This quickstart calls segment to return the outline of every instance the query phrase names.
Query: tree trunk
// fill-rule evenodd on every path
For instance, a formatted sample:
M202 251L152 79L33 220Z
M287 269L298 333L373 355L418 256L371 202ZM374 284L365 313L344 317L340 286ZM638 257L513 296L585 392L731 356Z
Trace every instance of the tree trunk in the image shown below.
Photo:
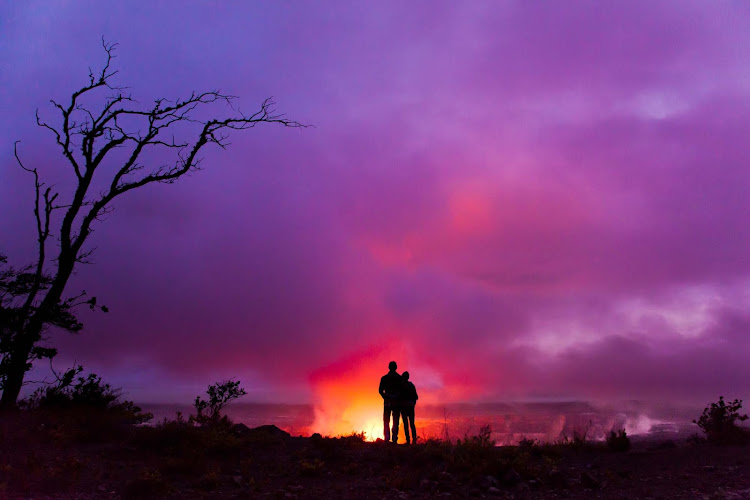
M23 381L26 371L26 362L29 352L20 353L17 349L11 356L11 361L8 367L2 395L0 399L0 411L5 412L12 411L17 409L16 403L23 385Z
M14 411L18 408L16 403L22 386L21 381L16 378L18 377L13 377L13 383L11 383L11 378L9 375L4 387L2 396L0 399L0 412L7 412Z
M59 258L60 263L58 273L49 290L36 311L22 331L18 333L10 354L10 363L8 364L2 397L0 399L0 411L14 411L17 407L17 402L28 367L29 356L34 346L39 339L45 323L45 319L54 306L59 303L68 280L72 272L74 259L62 252Z

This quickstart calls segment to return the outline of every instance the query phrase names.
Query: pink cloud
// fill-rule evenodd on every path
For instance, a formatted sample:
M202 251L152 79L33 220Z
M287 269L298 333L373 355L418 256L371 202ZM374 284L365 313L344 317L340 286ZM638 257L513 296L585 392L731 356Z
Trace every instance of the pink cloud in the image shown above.
M61 157L33 121L33 109L72 90L99 59L98 32L118 42L122 80L144 99L216 87L241 96L244 111L272 93L289 116L316 126L300 132L262 127L233 137L230 149L207 152L205 170L174 186L137 193L121 202L93 236L97 264L80 269L73 287L86 287L111 307L109 316L84 314L88 331L79 337L60 339L63 361L76 359L142 387L143 379L127 375L131 366L153 366L153 386L142 394L182 397L180 381L244 374L263 399L318 397L316 375L366 351L386 354L394 337L431 398L473 399L551 395L631 397L689 397L686 389L742 391L748 374L740 361L750 353L744 334L750 254L747 75L747 8L694 2L606 4L384 4L363 9L347 5L289 9L285 4L179 9L179 22L165 27L159 20L174 7L167 3L145 10L85 3L57 8L53 17L26 6L3 6L0 58L0 102L7 115L0 132L0 234L12 235L0 250L20 259L34 245L27 180L12 163L12 139L21 138L24 158L55 178ZM711 290L685 299L691 290Z

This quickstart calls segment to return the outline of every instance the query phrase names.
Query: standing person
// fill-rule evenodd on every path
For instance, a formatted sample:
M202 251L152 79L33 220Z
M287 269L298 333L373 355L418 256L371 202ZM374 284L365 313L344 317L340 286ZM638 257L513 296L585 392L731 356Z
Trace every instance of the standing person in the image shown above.
M384 437L386 442L391 441L397 444L399 427L399 402L403 385L402 378L396 371L397 365L395 361L391 361L388 366L389 372L380 379L379 392L384 402L383 423L384 421ZM393 418L392 422L392 433L390 427L391 414Z
M403 390L401 399L400 410L403 421L407 445L413 442L415 445L417 441L416 427L414 421L415 407L418 397L415 385L408 380L410 376L408 371L404 371L402 375L403 385ZM410 438L410 429L411 431L411 441Z

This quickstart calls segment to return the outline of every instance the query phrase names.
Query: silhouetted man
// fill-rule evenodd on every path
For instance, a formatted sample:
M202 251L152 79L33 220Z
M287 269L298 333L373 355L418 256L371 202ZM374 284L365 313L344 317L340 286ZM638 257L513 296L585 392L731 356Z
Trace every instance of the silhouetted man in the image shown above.
M400 412L403 420L406 442L408 445L412 442L416 444L417 440L416 428L414 421L415 407L418 397L415 385L409 381L409 371L404 371L402 375L403 384L400 405ZM410 429L411 431L411 440L410 437Z
M383 414L384 430L384 437L386 442L392 440L394 444L398 441L399 421L399 406L403 382L402 377L396 372L397 366L395 361L389 362L389 372L380 379L379 392L384 401L384 410ZM389 429L390 425L391 415L393 416L392 431Z

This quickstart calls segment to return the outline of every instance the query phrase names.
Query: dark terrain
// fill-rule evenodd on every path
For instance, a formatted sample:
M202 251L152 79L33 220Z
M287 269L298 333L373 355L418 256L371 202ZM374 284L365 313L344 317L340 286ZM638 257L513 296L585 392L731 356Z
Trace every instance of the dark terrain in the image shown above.
M209 427L197 427L184 421L169 421L149 427L123 425L90 416L45 416L22 413L3 417L0 423L0 498L18 499L171 498L483 498L750 498L750 459L747 446L715 446L702 440L637 442L629 452L612 452L605 443L592 443L577 439L548 446L530 442L514 447L495 447L486 432L450 444L434 440L411 446L364 442L360 434L341 438L293 437L272 425L251 429L225 421Z

